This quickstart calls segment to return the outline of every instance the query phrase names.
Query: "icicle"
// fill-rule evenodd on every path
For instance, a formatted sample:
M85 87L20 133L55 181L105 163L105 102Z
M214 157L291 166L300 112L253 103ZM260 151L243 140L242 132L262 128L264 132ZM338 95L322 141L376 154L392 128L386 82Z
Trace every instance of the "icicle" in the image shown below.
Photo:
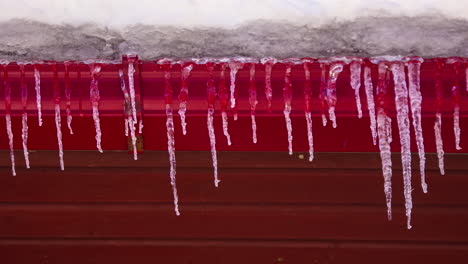
M331 64L327 88L327 101L329 112L329 117L332 122L333 129L337 127L337 125L335 111L336 104L337 100L336 91L336 84L339 73L343 70L343 63L339 62L336 62Z
M216 141L213 124L214 112L215 111L214 107L216 95L216 88L214 84L213 72L214 68L214 62L206 62L206 67L208 71L209 75L209 79L207 82L207 99L208 103L207 124L208 132L210 141L212 160L213 167L214 173L214 183L215 187L218 187L220 181L218 178L217 155L216 150Z
M359 92L361 85L361 61L352 61L350 65L350 71L351 75L350 79L351 79L350 83L352 88L355 92L355 97L357 110L358 114L358 118L362 118L362 110L360 96Z
M234 60L230 60L229 62L230 74L230 105L233 110L234 114L234 121L237 121L238 117L237 112L237 93L238 93L236 89L236 77L238 70L242 69L244 65L243 63Z
M465 68L465 73L466 85L466 89L468 92L468 68L466 65Z
M427 185L425 177L425 155L423 134L421 120L421 109L422 97L420 89L420 67L423 60L422 58L410 58L408 64L408 70L409 96L411 107L413 126L418 150L420 166L421 184L423 192L427 194Z
M4 76L4 82L5 110L5 114L6 128L7 132L10 151L11 168L13 177L14 176L16 176L15 162L14 151L13 140L13 136L11 120L11 86L8 79L8 72L7 67L9 63L10 62L3 62L2 60L1 64L3 64Z
M285 85L283 89L283 93L284 105L285 103L283 114L284 112L285 121L287 130L288 138L288 147L289 155L293 155L292 139L293 141L292 130L292 125L290 115L291 111L292 91L291 76L292 66L291 62L286 64L285 79Z
M325 110L327 106L327 88L328 70L327 70L329 66L327 63L320 63L321 71L321 82L319 94L319 99L321 103L321 110L322 122L323 126L327 126L327 119L325 114Z
M391 180L392 176L392 164L390 143L392 142L391 119L386 113L388 105L387 98L388 98L387 85L387 66L381 62L378 64L379 80L377 90L377 130L379 142L379 147L382 166L382 170L384 181L384 191L386 199L388 220L392 220L392 184ZM366 66L364 72L366 84L366 90L369 95L373 92L368 84L372 84L370 77L370 68ZM371 101L368 96L368 102L373 102L373 97ZM371 124L371 130L372 128L372 122Z
M27 112L27 101L28 93L26 83L24 67L24 64L19 64L19 66L21 74L21 98L23 111L22 114L22 142L23 150L25 161L26 168L28 169L30 168L29 155L27 144L28 138L28 133Z
M38 125L41 126L42 126L42 116L41 97L41 90L39 65L35 64L34 67L35 88L36 96L36 104L38 116Z
M65 89L66 109L67 125L70 134L74 134L71 125L72 121L71 108L71 89L69 73L69 67L71 63L70 62L66 62L64 63L65 69Z
M436 78L436 96L437 100L436 109L437 109L434 127L435 140L438 159L439 168L441 175L445 175L444 164L444 158L443 141L441 132L442 120L441 115L441 111L443 96L443 88L441 75L443 62L440 58L436 60L437 65Z
M257 98L257 94L255 80L255 63L251 63L250 67L249 88L249 101L251 109L251 114L252 134L252 139L253 143L257 143L257 130L255 114L256 106L258 103Z
M369 66L365 66L364 69L364 80L366 96L370 120L370 128L374 145L376 145L377 134L376 129L376 120L375 107L373 91L373 86L371 76L371 70Z
M261 59L261 63L265 65L265 96L267 100L268 107L268 111L271 112L272 108L272 99L273 95L272 94L272 90L271 79L272 69L274 65L277 61L276 59L269 57Z
M99 152L102 153L103 151L101 145L101 134L102 134L101 130L99 114L99 103L100 97L99 93L98 80L100 73L101 69L101 65L97 64L91 64L89 65L90 69L91 77L92 78L90 86L90 98L92 106L92 113L95 126L96 134L95 138L96 140L96 145Z
M461 150L460 143L460 137L461 131L459 123L460 121L460 109L461 95L459 79L459 71L460 63L459 61L455 61L453 62L454 72L454 83L452 87L452 93L454 105L453 122L453 126L455 137L456 150ZM449 59L449 63L451 63Z
M404 185L405 203L408 229L411 229L411 219L412 201L411 172L411 160L410 137L410 127L408 103L408 90L406 85L404 64L401 62L393 62L391 66L395 85L395 101L397 113L397 118L400 138L401 150L401 155L403 174Z
M130 98L131 105L130 106L132 110L132 121L134 122L133 126L134 125L137 123L136 104L136 99L134 83L134 75L135 71L133 63L133 61L129 60L128 67L128 71Z
M63 172L64 168L64 160L63 145L62 140L61 123L60 102L60 91L58 77L57 67L56 63L52 63L53 73L53 87L55 110L55 115L56 133L59 151L59 158L60 168Z
M181 89L178 97L180 101L178 114L180 115L181 121L182 131L183 135L187 135L186 125L187 127L186 120L186 112L188 96L188 79L193 68L193 64L189 64L187 65L181 65Z
M305 116L307 124L307 132L309 147L309 161L312 162L314 158L313 142L312 123L311 113L312 99L311 81L310 72L310 65L313 61L309 59L304 59L303 68L304 66L305 80L304 89L305 111Z
M228 131L228 118L227 114L228 100L228 94L226 84L225 75L225 71L227 66L226 62L221 64L220 79L219 86L218 91L219 89L218 96L220 101L221 109L222 122L223 132L224 136L226 137L227 143L230 147L231 143L230 135Z

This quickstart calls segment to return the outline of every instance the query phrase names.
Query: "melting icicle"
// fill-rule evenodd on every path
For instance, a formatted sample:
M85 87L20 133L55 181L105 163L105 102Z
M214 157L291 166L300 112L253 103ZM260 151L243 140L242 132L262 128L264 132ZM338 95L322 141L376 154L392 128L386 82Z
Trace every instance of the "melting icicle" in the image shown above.
M219 86L218 91L219 89L218 96L220 101L222 121L223 133L227 140L227 144L231 146L231 141L229 132L228 131L228 118L227 114L228 100L228 93L226 85L225 75L225 71L227 66L226 62L221 64L220 79Z
M255 82L255 63L251 63L249 74L250 72L249 83L249 101L251 109L251 114L252 134L252 139L253 143L257 143L257 130L255 114L256 105L258 104L257 98L257 94Z
M236 122L238 118L237 111L237 100L236 81L236 77L238 70L243 68L244 64L240 62L234 60L230 60L232 61L229 61L230 75L230 105L234 112L234 119Z
M265 96L267 100L268 107L268 111L271 112L272 108L272 99L273 95L272 94L272 90L271 79L272 69L274 65L277 61L276 59L269 57L261 59L261 63L265 65Z
M95 126L96 134L95 138L96 140L96 145L99 152L102 153L103 151L101 145L101 134L102 134L101 130L99 114L99 103L100 97L99 93L98 80L101 69L101 65L97 64L91 64L89 65L90 69L91 77L92 78L90 86L90 98L92 106L92 113Z
M292 139L293 141L292 130L292 125L290 115L291 111L292 91L291 76L292 66L291 62L286 64L285 79L285 85L283 89L283 97L285 106L284 107L284 111L283 111L285 119L288 137L288 147L289 155L293 155Z
M444 158L443 141L441 133L442 120L441 115L441 111L443 95L443 90L441 74L443 64L442 60L438 59L436 61L437 65L436 78L436 96L437 100L436 109L437 109L434 127L435 140L438 159L439 168L441 175L445 175L444 164Z
M392 175L392 164L390 143L392 142L391 119L386 113L388 101L387 84L387 66L381 62L378 64L379 80L377 90L377 124L376 124L378 136L380 154L382 166L382 170L384 181L384 191L386 199L388 220L392 220L392 181L391 183ZM372 94L370 72L370 68L366 66L364 74L366 86L366 91L368 94ZM373 102L373 97L371 101L368 96L368 102ZM371 124L371 130L372 128L372 122Z
M460 137L461 131L459 123L460 121L460 109L461 95L459 79L459 70L460 62L458 61L454 61L453 64L455 76L454 79L454 83L452 87L452 93L454 104L453 123L453 127L455 138L455 142L456 148L457 150L461 150L460 141Z
M57 67L55 63L53 65L52 63L53 73L53 83L55 111L55 116L56 132L57 140L59 151L59 158L60 168L63 172L64 168L64 160L63 145L62 140L61 123L60 102L60 91L58 77Z
M66 62L64 63L65 69L65 89L66 109L67 125L70 134L74 134L71 125L72 121L71 108L71 89L69 73L69 67L71 63L70 62Z
M421 120L421 109L422 97L420 89L420 67L423 60L422 58L413 58L408 62L409 96L411 107L414 131L419 155L420 165L421 184L423 192L427 194L427 184L425 178L425 155L423 135Z
M207 126L209 137L211 149L212 161L214 173L214 183L215 187L218 187L220 181L218 178L217 154L216 149L216 141L213 124L214 112L215 111L214 107L216 95L216 88L214 84L213 72L214 68L214 63L210 62L206 62L206 67L208 71L209 75L209 79L207 82L207 99L208 103L207 122Z
M373 86L371 76L371 70L369 66L365 66L364 69L364 80L366 96L369 114L370 120L370 127L374 146L375 145L376 145L377 134L376 129L376 118L375 107L373 91Z
M410 137L410 127L408 103L408 91L406 83L404 64L401 62L395 62L391 65L395 86L395 101L397 113L397 118L400 138L401 150L401 155L403 174L404 186L405 202L407 221L407 228L411 230L411 219L412 201L411 172L411 160Z
M14 153L13 140L13 136L10 111L11 113L11 86L8 80L8 69L7 71L8 62L3 63L2 61L4 73L4 82L5 110L5 114L6 128L7 132L10 151L11 168L13 177L14 176L16 176L15 161Z
M312 62L309 58L308 60L304 60L303 67L304 67L305 77L304 93L305 105L305 116L307 124L307 132L309 147L309 161L312 162L314 158L313 142L312 123L311 113L312 97L311 83L310 70L310 65Z
M34 67L35 88L36 96L36 104L38 116L38 125L41 126L42 126L42 116L41 97L41 91L40 76L39 65L35 64Z
M339 62L336 62L331 64L327 88L327 101L329 112L329 117L332 122L333 129L337 127L337 125L335 111L336 104L337 100L336 89L336 84L339 73L343 70L343 63Z
M189 65L181 65L181 89L178 97L180 101L178 114L180 115L181 121L182 131L183 135L187 135L186 125L187 127L186 118L186 114L188 95L188 79L190 75L191 70L193 69L193 65L191 64L187 64Z
M327 119L325 114L325 110L327 106L327 86L328 72L327 70L329 66L327 63L320 63L321 71L321 81L319 95L319 99L321 103L321 110L322 122L323 126L327 126Z
M133 63L133 61L129 60L128 67L128 68L129 90L131 106L132 116L132 121L134 122L133 126L134 125L137 123L136 104L136 99L134 83L134 75L135 71Z
M28 138L28 133L27 112L27 101L28 93L26 83L24 67L24 64L19 64L19 66L21 74L21 98L23 111L22 114L22 142L23 150L25 161L26 168L28 169L30 168L29 155L27 144Z
M352 89L355 91L355 97L357 110L358 114L358 118L362 118L362 110L360 96L359 92L361 85L361 61L354 61L350 63L351 83L350 81Z

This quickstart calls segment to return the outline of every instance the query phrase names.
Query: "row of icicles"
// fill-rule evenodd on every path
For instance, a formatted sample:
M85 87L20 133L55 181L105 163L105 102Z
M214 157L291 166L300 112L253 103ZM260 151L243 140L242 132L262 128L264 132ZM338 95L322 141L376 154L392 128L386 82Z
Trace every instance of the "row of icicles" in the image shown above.
M388 211L388 220L392 218L391 206L392 194L391 178L392 174L392 166L390 144L392 140L391 124L392 120L389 114L389 92L387 87L392 74L394 83L396 109L401 148L407 227L411 228L412 193L411 180L410 124L409 113L411 109L412 121L420 163L421 184L423 192L427 194L427 185L425 179L425 156L421 120L421 112L420 69L423 59L418 57L384 57L368 59L338 57L326 59L286 59L264 58L260 60L248 58L237 57L222 59L194 59L183 61L177 61L169 59L160 59L155 62L163 69L165 81L164 90L168 147L170 166L170 180L172 187L176 214L180 216L176 183L176 168L173 111L172 105L173 91L171 84L171 65L181 64L181 86L178 98L180 102L178 113L180 117L183 136L187 133L186 113L189 90L188 81L192 69L195 64L205 64L209 77L206 86L208 106L207 125L211 149L214 174L214 184L217 188L219 183L217 164L216 143L213 122L216 96L220 100L223 133L229 146L231 142L228 127L228 107L233 110L235 120L237 120L237 100L236 77L238 70L249 66L249 101L251 109L252 135L252 143L257 143L255 111L257 103L257 91L255 83L255 67L259 62L265 66L265 86L264 90L269 110L271 110L272 97L271 74L273 66L279 62L286 66L283 91L284 107L284 115L288 138L288 152L292 156L292 126L290 117L292 96L291 72L294 65L303 64L305 76L304 94L309 152L309 162L314 160L311 108L312 95L310 69L312 63L317 62L321 68L321 82L318 96L320 101L323 127L327 125L327 113L333 127L337 127L335 111L337 100L336 86L338 77L347 64L350 68L350 84L355 93L357 116L362 117L360 90L363 79L370 120L370 129L374 145L379 145L384 181L384 189ZM456 149L460 150L460 128L459 124L460 98L459 68L466 62L460 58L436 59L438 69L436 75L437 110L435 118L434 131L440 173L444 174L444 155L441 131L441 108L443 92L441 76L441 72L443 64L453 64L456 76L452 89L454 104L453 117ZM134 77L136 60L128 59L128 80L126 80L120 63L119 73L121 88L127 109L125 116L125 137L130 135L133 149L133 157L137 161L137 132L142 133L143 125L141 116L137 116ZM99 111L99 88L98 83L101 69L104 61L84 61L89 67L91 76L90 97L96 133L96 144L98 151L102 153ZM11 123L11 86L8 79L7 61L0 61L4 71L3 79L5 90L5 117L10 151L12 174L16 176ZM30 167L27 147L28 131L27 111L26 107L28 98L24 67L27 62L17 62L21 73L22 131L22 142L26 168ZM59 151L60 170L64 170L60 101L60 93L56 63L51 63L54 75L54 87L55 121ZM69 80L69 67L72 62L65 62L65 90L67 126L72 135L71 90ZM42 126L40 74L39 64L29 63L34 65L34 70L38 125ZM371 63L378 65L378 84L374 92L371 76ZM216 65L220 65L221 69L219 86L215 86L213 72ZM228 91L225 77L226 69L230 68L230 86ZM408 73L406 77L405 66ZM408 88L406 83L408 77Z

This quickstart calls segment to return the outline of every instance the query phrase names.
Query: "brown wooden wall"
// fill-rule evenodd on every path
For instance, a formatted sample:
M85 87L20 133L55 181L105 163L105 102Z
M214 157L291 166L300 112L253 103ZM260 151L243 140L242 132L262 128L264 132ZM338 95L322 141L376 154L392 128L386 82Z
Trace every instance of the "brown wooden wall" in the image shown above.
M375 153L318 153L314 162L310 163L295 154L292 158L284 152L231 152L219 153L221 183L217 190L213 185L210 154L206 152L177 152L177 185L179 190L181 217L174 216L166 152L145 152L136 163L127 152L119 152L71 151L65 153L66 171L59 172L57 154L53 151L31 152L31 170L24 170L18 157L18 175L14 178L10 173L8 152L0 152L0 263L65 263L69 264L100 263L193 263L439 263L468 263L468 160L466 155L446 155L447 176L439 176L435 155L428 155L428 171L429 195L421 194L418 170L413 170L413 230L406 230L403 193L399 156L394 155L393 204L394 220L387 222L379 155Z

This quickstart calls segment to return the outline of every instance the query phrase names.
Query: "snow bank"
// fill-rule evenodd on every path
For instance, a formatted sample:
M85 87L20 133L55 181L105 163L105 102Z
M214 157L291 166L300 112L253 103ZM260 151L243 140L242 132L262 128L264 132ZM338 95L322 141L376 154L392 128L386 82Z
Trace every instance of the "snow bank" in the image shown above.
M99 0L22 0L12 1L0 0L0 56L6 59L82 59L98 57L112 59L118 58L122 52L137 51L143 59L151 59L163 56L181 57L218 56L232 56L236 55L260 57L266 56L285 57L305 56L322 57L341 55L371 56L378 55L417 55L426 57L441 56L468 56L468 1L445 0L339 0L335 1L319 0L266 0L262 1L244 0L181 0L177 1L149 0L135 1Z

